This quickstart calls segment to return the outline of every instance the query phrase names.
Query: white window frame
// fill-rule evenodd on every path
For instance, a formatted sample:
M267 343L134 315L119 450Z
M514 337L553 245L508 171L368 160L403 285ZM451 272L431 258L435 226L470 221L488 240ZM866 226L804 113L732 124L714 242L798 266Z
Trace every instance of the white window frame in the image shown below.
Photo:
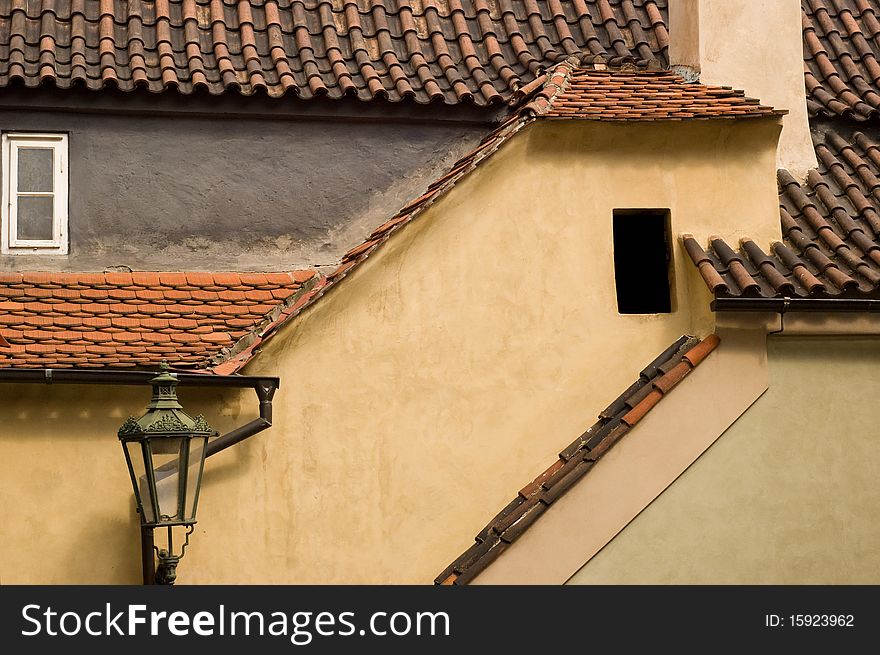
M0 213L0 250L3 254L55 254L66 255L68 251L68 138L66 134L8 132L2 134L2 206ZM49 240L35 240L19 239L17 234L18 182L18 149L28 147L48 148L53 150L53 238ZM29 193L25 195L40 195Z

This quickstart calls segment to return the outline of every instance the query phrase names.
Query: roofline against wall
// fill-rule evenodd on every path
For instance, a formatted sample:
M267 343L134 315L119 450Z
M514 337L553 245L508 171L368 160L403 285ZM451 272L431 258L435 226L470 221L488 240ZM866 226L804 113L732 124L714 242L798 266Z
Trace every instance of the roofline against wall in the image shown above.
M436 103L423 105L413 102L366 102L358 99L320 100L305 101L295 98L260 98L237 96L167 95L133 91L129 92L60 91L52 88L36 89L5 88L0 101L0 110L25 110L31 112L51 112L151 117L235 119L248 118L260 120L309 121L346 121L362 123L403 123L457 125L491 125L497 123L510 109L504 104L487 107L467 106L452 106Z
M858 298L801 298L797 297L769 298L721 297L713 300L710 305L711 309L716 312L767 312L784 314L790 312L868 312L880 310L880 299Z

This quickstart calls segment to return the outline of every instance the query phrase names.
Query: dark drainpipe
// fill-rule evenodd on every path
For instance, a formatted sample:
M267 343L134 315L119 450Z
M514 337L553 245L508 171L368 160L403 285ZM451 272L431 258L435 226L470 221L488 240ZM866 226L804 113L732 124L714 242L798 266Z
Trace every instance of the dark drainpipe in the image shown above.
M259 401L259 417L240 427L236 428L228 433L221 436L209 443L206 449L206 457L213 455L256 434L272 425L272 399L278 387L278 382L276 378L275 381L267 380L256 381L253 387L257 394Z
M143 585L155 585L156 566L153 552L154 542L153 528L141 525L141 532L142 569L143 577Z

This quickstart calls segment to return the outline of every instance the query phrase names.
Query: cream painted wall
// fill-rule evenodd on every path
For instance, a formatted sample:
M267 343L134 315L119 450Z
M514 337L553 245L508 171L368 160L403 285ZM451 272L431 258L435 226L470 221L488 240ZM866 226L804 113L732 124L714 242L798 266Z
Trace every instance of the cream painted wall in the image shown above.
M614 207L671 208L673 235L689 230L702 239L718 229L729 241L741 234L778 239L777 201L773 172L777 125L770 119L649 124L543 123L528 127L266 345L244 373L282 376L272 429L209 460L195 537L179 572L181 583L427 583L469 544L488 519L594 420L597 413L636 377L641 368L682 333L707 334L714 329L707 290L679 245L675 245L675 312L669 315L621 316L616 313L611 252L611 218ZM4 500L21 505L14 517L46 514L39 522L0 522L0 545L13 559L0 560L2 580L132 582L139 574L127 482L114 432L124 412L103 408L107 389L58 390L35 387L3 400L6 416L29 415L19 431L0 431ZM87 546L117 529L127 534L101 547L102 562L87 565L89 554L57 561L50 557L62 539ZM250 391L217 399L230 425L244 422L255 404ZM89 517L105 528L94 536L72 510L97 496ZM92 408L67 441L50 427L71 424L83 403ZM86 476L91 485L62 470L70 460L94 459ZM51 526L58 537L33 552L24 549ZM58 493L35 493L64 478L65 505L57 505ZM213 420L216 413L194 401L191 407ZM47 406L57 413L55 424L40 415Z
M880 580L880 523L876 520L880 510L880 442L873 427L880 423L880 408L877 403L877 368L880 363L880 341L876 338L785 337L769 339L770 388L708 451L569 581L575 584L877 584Z
M691 67L700 73L700 81L705 84L733 86L775 108L788 110L779 144L777 166L788 170L797 177L804 178L808 170L817 167L807 115L803 56L802 13L800 0L670 0L669 7L671 64Z

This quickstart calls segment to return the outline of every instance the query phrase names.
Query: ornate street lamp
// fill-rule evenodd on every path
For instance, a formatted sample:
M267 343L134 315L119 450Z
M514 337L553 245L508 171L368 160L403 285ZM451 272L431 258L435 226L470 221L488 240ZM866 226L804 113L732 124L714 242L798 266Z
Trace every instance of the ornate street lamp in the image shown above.
M159 562L155 581L159 584L174 584L177 564L183 556L196 520L196 513L208 439L219 434L200 416L193 418L183 411L176 394L177 377L169 372L167 363L163 362L161 374L151 380L153 395L145 414L139 418L129 417L118 431L131 477L143 529L167 528L167 549L156 549ZM186 538L179 555L173 553L172 530L175 526L186 526Z

